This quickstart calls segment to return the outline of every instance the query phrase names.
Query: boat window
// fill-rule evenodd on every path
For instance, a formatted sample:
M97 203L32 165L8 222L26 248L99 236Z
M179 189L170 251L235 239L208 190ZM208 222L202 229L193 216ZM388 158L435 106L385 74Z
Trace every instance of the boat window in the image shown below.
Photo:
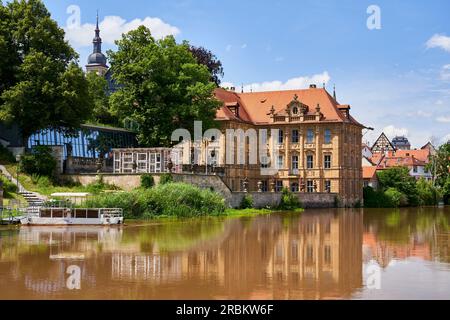
M99 212L98 210L88 209L87 212L87 218L90 219L95 219L99 218Z
M41 209L40 214L41 217L44 218L51 218L51 210L49 209Z
M87 210L85 209L75 209L74 212L75 213L74 216L76 218L86 218L87 216Z

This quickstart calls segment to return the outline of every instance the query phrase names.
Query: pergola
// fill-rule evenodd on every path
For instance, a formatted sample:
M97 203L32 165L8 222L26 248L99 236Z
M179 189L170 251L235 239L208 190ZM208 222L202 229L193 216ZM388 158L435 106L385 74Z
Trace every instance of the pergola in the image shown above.
M182 169L182 150L177 148L125 148L123 149L113 149L114 165L114 173L130 173L134 174L139 173L163 173L168 172L181 173ZM173 168L170 170L170 166Z

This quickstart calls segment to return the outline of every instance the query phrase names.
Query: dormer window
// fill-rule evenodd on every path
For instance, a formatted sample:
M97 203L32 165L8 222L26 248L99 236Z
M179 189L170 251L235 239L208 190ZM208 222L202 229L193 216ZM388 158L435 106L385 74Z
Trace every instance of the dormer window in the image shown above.
M293 114L296 115L298 114L298 107L294 107L292 111Z
M239 117L239 106L238 102L230 102L225 104L228 109L237 117Z

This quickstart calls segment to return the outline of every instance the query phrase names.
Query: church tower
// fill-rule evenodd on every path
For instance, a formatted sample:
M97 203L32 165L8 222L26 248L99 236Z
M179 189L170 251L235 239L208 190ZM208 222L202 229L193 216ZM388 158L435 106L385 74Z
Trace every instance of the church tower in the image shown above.
M95 32L95 36L93 40L93 52L88 58L88 63L86 66L86 70L89 74L89 72L95 72L99 75L104 76L108 70L107 61L106 56L102 52L102 40L100 37L99 20L97 12L97 22Z

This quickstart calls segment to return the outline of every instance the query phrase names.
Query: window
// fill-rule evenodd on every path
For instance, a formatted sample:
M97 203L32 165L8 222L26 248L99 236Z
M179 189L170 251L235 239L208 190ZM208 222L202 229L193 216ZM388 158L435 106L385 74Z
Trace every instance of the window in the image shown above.
M277 164L279 170L280 169L284 168L284 157L281 155L278 156L278 160Z
M314 263L314 251L313 246L309 244L306 249L306 262L307 264L311 264Z
M324 250L324 260L325 264L331 264L331 246L327 245L325 245Z
M298 170L299 166L299 157L297 156L292 156L292 170Z
M297 115L298 113L298 107L294 107L292 111L294 115Z
M277 192L282 192L283 188L283 181L279 180L276 181L275 190Z
M330 180L326 180L325 183L325 192L330 193L331 193L331 182Z
M330 129L326 129L325 131L324 138L324 143L327 144L331 144L332 140L331 131Z
M418 167L416 166L413 167L413 172L416 173L418 172Z
M262 180L264 181L260 181L262 182L262 187L261 185L262 192L268 192L268 184L267 180Z
M307 143L309 144L313 144L314 142L314 133L313 129L308 129L307 132Z
M150 153L150 163L149 172L152 173L160 173L161 171L161 154L159 153Z
M331 155L325 155L324 158L324 165L325 169L331 169Z
M261 168L268 168L269 166L270 161L268 156L264 155L262 156L261 157Z
M297 144L295 143L299 143L299 131L297 130L292 130L292 143Z
M291 191L294 192L299 192L299 184L297 183L292 183L291 186Z
M309 193L313 193L314 191L314 185L313 181L309 180L307 182L307 192Z
M307 169L313 169L314 165L314 159L313 155L307 155Z
M283 144L284 140L284 134L283 130L279 130L278 133L278 142L279 144Z

